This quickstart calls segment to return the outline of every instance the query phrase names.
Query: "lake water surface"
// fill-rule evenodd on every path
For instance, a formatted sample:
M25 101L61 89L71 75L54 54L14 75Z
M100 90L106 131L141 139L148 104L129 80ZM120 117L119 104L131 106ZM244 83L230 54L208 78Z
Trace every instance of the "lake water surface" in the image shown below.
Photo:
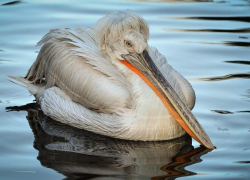
M91 1L69 0L30 0L18 1L0 0L0 7L0 170L0 180L25 180L29 179L44 180L69 180L84 179L107 180L130 179L172 179L179 178L185 180L192 179L203 180L207 179L243 180L250 179L250 0L154 0L124 0L108 1L95 0ZM100 18L109 12L129 10L138 13L148 22L150 29L150 37L149 44L157 48L168 60L170 64L190 81L196 93L196 104L193 112L210 137L217 149L210 151L202 147L198 143L187 136L172 141L162 142L138 142L117 140L97 135L60 124L45 116L37 108L33 102L34 97L29 94L27 90L7 81L5 76L10 75L24 76L36 58L39 48L36 44L50 29L63 28L91 27ZM9 109L13 106L22 106Z

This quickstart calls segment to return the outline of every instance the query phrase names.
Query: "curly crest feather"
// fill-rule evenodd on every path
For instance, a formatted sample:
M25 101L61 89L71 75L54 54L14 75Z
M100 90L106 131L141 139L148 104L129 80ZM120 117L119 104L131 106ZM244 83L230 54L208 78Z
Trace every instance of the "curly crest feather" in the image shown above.
M96 36L96 39L99 44L101 49L105 49L104 45L109 46L124 37L125 32L127 32L130 30L136 31L144 36L147 41L149 37L149 29L147 24L143 18L142 18L138 15L134 13L128 12L114 12L106 15L104 17L97 21L94 28Z

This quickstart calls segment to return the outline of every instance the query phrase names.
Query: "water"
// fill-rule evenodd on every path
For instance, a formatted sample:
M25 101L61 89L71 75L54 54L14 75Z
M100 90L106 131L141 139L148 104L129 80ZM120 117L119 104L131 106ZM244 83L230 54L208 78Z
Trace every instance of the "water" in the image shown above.
M8 4L9 0L2 0L0 8L0 97L0 158L0 179L6 180L15 179L108 179L172 179L180 177L184 179L229 179L236 180L249 179L250 175L250 79L250 48L250 0L228 0L224 1L216 0L168 0L108 1L104 3L100 0L90 1L47 1L43 0L31 1L18 1ZM72 28L93 26L96 21L108 12L117 11L123 11L128 9L139 14L148 22L150 29L150 45L158 48L161 53L165 55L171 65L190 81L196 93L196 104L193 112L208 134L217 149L212 151L200 147L197 142L186 137L167 142L135 142L116 140L81 131L55 122L42 115L32 103L34 99L25 89L9 82L5 79L7 75L24 75L35 59L39 50L35 45L50 29L61 28ZM6 106L25 106L6 112Z

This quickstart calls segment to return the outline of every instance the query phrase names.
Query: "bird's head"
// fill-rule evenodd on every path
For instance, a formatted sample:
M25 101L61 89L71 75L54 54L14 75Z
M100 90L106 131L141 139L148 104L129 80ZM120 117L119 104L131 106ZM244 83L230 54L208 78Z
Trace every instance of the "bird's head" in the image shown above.
M149 29L145 20L138 15L134 13L118 12L113 12L115 13L110 13L105 16L98 21L95 26L96 37L102 52L114 58L119 59L123 59L122 55L125 55L131 53L136 53L140 54L144 51L148 51L148 46L147 41L149 37Z

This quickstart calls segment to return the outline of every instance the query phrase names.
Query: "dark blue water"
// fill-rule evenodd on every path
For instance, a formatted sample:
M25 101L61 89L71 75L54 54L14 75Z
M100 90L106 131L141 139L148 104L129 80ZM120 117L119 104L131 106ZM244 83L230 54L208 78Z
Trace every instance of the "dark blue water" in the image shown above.
M250 179L250 56L250 0L228 0L224 1L216 0L171 0L105 1L97 0L93 1L59 0L47 1L43 0L31 1L16 1L2 0L0 8L0 168L0 179L7 180L18 179L57 180L68 179L101 179L105 180L122 179L198 179L222 179L243 180ZM212 151L200 147L197 142L186 137L166 142L134 142L117 140L95 135L57 123L43 115L32 103L34 99L25 89L7 81L5 76L10 75L23 76L34 61L39 50L35 45L50 29L86 27L93 26L96 21L107 13L114 11L123 11L128 9L139 14L148 22L150 29L150 45L158 48L161 53L165 55L171 65L190 81L196 93L196 104L193 112L210 137L217 149ZM12 106L23 106L10 109L5 109Z

